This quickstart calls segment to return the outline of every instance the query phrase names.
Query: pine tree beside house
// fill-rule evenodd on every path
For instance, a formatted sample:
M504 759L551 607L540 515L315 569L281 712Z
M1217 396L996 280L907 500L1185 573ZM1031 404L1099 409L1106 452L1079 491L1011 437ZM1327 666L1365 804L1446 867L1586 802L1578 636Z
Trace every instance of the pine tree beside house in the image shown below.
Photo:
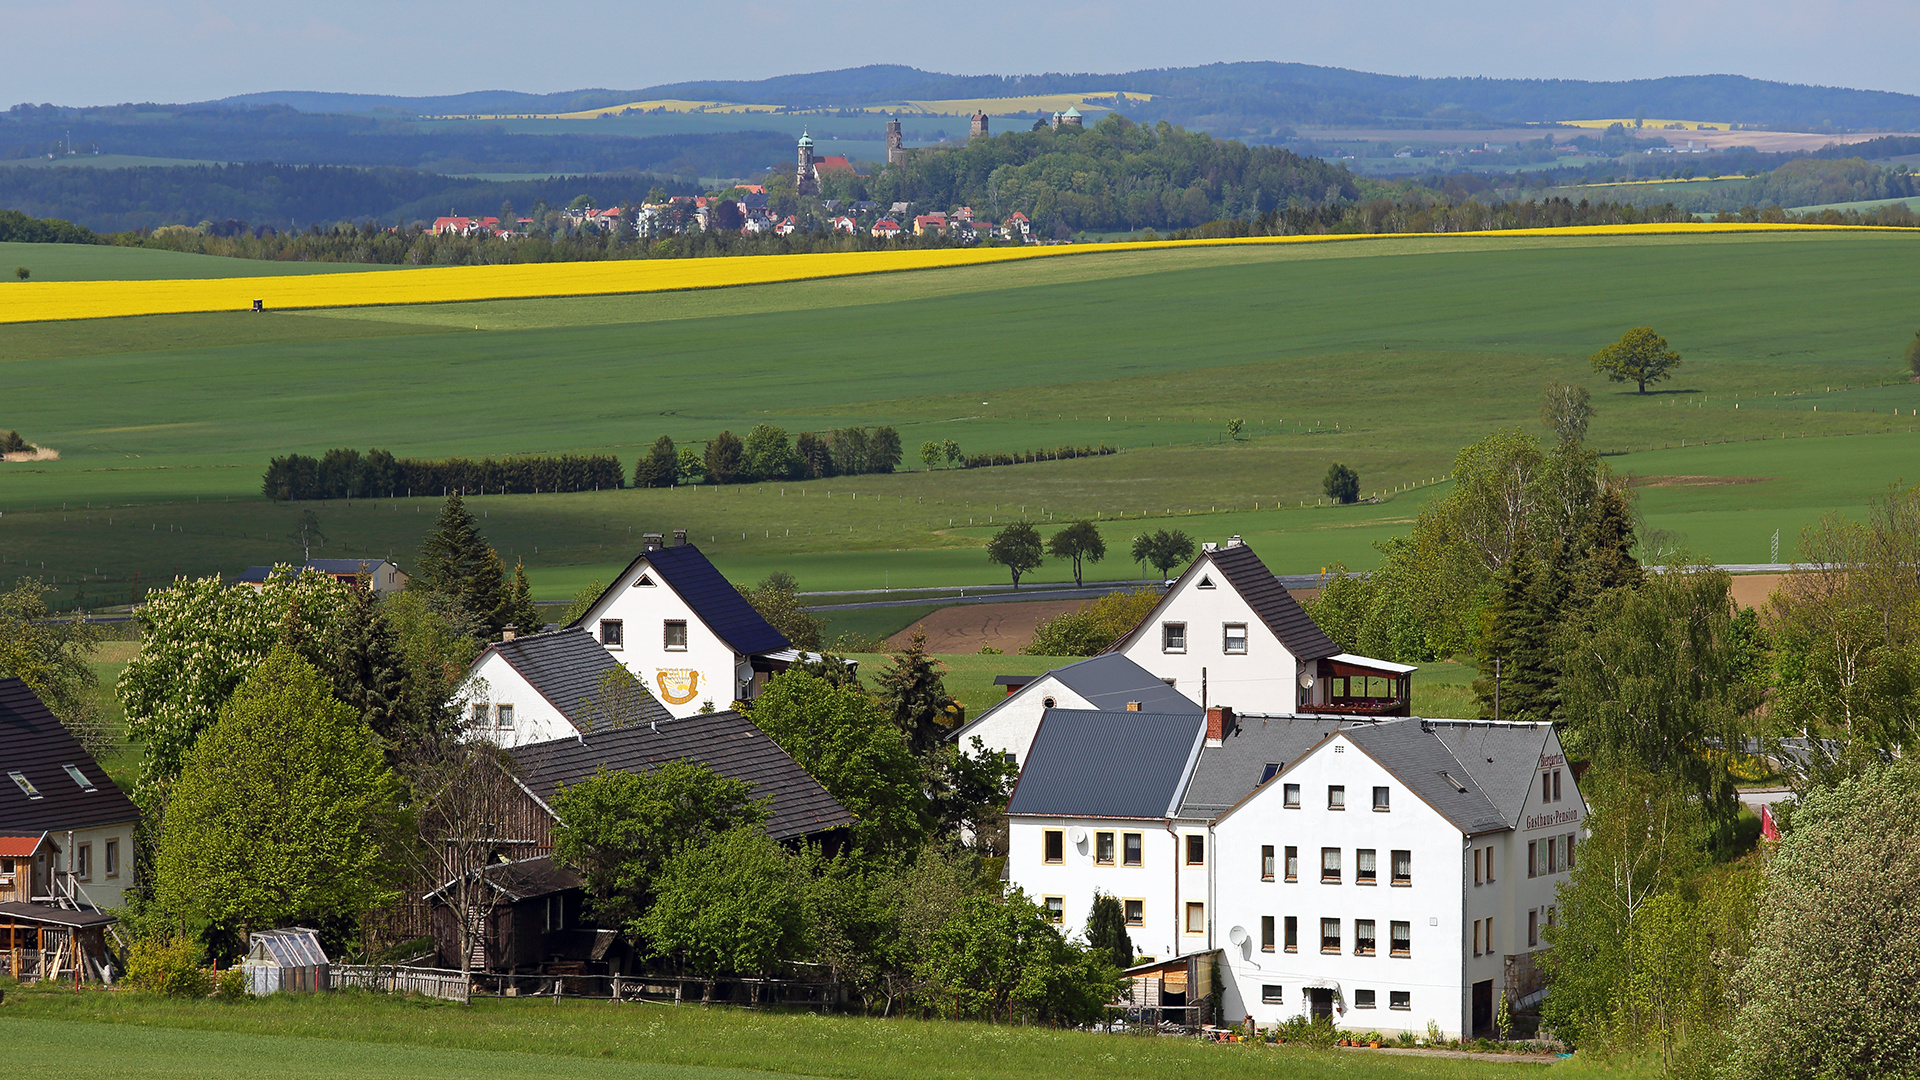
M435 524L422 543L416 572L408 583L408 590L437 594L456 605L467 618L482 625L484 637L497 637L500 624L493 621L503 602L504 569L498 557L479 530L458 489L450 493Z

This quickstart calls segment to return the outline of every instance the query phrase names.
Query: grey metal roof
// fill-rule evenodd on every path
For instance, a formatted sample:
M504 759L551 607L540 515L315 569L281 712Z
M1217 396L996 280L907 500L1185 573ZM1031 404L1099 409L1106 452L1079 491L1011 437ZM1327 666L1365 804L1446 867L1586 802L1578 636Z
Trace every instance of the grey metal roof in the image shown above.
M1090 703L1094 708L1105 711L1125 711L1129 702L1141 702L1140 711L1167 714L1201 714L1203 710L1194 702L1136 663L1118 653L1105 653L1034 676L1001 676L996 679L1017 679L1019 684L1014 693L1008 695L947 737L960 742L976 726L1022 693L1026 688L1050 675Z
M1518 824L1534 782L1552 725L1546 724L1458 720L1430 720L1433 732L1448 748L1510 824Z
M1009 805L1009 813L1017 815L1128 818L1164 818L1179 798L1191 765L1204 737L1205 721L1201 715L1113 711L1050 709L1045 713L1028 753Z
M139 811L21 678L0 679L0 835L27 835L138 821ZM39 795L33 798L9 776L18 772ZM71 765L87 783L83 784L66 770Z
M1286 769L1327 736L1343 728L1366 723L1352 718L1320 716L1237 716L1234 727L1227 732L1220 747L1204 746L1180 808L1179 817L1213 819L1231 808L1259 787L1269 763Z
M738 713L727 711L589 732L582 735L523 746L509 752L518 776L533 794L551 806L560 785L577 783L604 769L643 773L672 760L691 760L705 765L720 775L745 781L753 786L755 798L771 798L767 834L781 840L812 835L851 825L854 817L767 735Z
M1315 660L1343 652L1311 618L1249 546L1242 544L1216 549L1195 563L1200 566L1209 560L1293 655L1299 660Z
M1491 800L1473 775L1423 719L1412 718L1349 729L1345 732L1347 738L1405 784L1409 790L1469 836L1513 827L1513 823Z
M618 677L631 678L630 674L586 629L576 627L523 636L489 645L487 651L497 652L567 718L577 724L587 702L603 698L602 681L609 672L616 672ZM629 723L643 724L669 719L671 715L647 690L644 683L637 683L639 694L630 699L638 703L639 715L627 719Z

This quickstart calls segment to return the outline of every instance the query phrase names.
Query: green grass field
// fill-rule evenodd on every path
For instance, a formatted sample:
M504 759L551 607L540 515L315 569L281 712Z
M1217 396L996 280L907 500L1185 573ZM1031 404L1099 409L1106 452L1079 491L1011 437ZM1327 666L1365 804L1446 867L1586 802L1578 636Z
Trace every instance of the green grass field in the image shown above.
M0 242L0 266L5 272L0 285L15 281L14 267L27 267L33 281L190 279L347 272L394 267L333 263L244 260L154 249L83 245ZM0 304L6 294L0 291Z
M0 465L0 581L29 571L59 578L66 598L124 602L133 584L295 557L290 523L311 508L329 539L321 555L412 555L438 499L274 506L257 495L268 457L344 445L420 456L600 450L632 460L660 433L686 442L771 421L795 432L858 423L899 425L914 472L799 484L475 498L482 525L510 562L524 560L542 598L559 599L628 561L642 532L684 527L738 580L785 568L807 589L969 585L1004 580L979 547L1008 518L1099 518L1113 547L1145 528L1176 526L1208 539L1244 534L1278 572L1372 564L1371 542L1404 530L1460 447L1503 425L1535 429L1538 388L1552 378L1590 385L1599 411L1590 436L1618 471L1650 476L1764 477L1757 483L1639 487L1649 521L1715 561L1765 561L1775 528L1788 558L1798 529L1832 509L1851 511L1913 469L1920 386L1901 377L1916 289L1908 272L1920 235L1859 233L1671 238L1444 238L1101 254L1017 264L675 294L277 314L184 316L0 326L0 423L60 452L60 461ZM1655 325L1688 357L1677 379L1644 397L1595 377L1583 358L1633 324ZM913 448L949 436L971 451L1104 442L1124 449L1111 457L953 472L918 470ZM1315 508L1321 477L1333 460L1353 465L1379 504ZM1243 442L1221 442L1227 417L1248 420ZM1093 577L1129 578L1140 568L1107 561ZM1065 568L1048 565L1033 580L1063 581Z
M927 1022L636 1004L481 1000L468 1007L344 994L238 1003L165 1001L131 993L20 991L9 987L0 1033L15 1069L143 1080L194 1076L341 1077L659 1078L721 1080L757 1075L815 1076L865 1080L1006 1080L1181 1076L1187 1080L1315 1080L1350 1077L1470 1078L1539 1077L1567 1080L1606 1075L1626 1080L1645 1074L1568 1060L1552 1064L1435 1056L1202 1043L1181 1037L1142 1038L956 1022Z

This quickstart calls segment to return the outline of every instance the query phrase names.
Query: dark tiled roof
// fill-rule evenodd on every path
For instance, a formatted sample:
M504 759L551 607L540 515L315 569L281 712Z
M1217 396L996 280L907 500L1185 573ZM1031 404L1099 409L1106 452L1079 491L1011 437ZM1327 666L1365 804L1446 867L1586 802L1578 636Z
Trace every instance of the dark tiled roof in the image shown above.
M1396 777L1456 827L1469 836L1512 827L1513 821L1504 816L1479 784L1473 773L1457 760L1446 744L1419 719L1406 719L1347 730L1346 737Z
M1285 770L1331 733L1360 722L1346 718L1279 716L1239 716L1219 747L1204 747L1180 809L1180 817L1215 818L1252 793L1261 783L1268 764L1274 764Z
M114 915L97 911L86 911L63 908L52 905L21 902L0 902L0 919L68 927L83 928L110 924L118 921Z
M140 812L21 679L0 679L0 834L55 832L138 820ZM42 797L33 800L6 774L20 772ZM95 787L87 791L65 771L71 764Z
M602 696L601 681L607 671L631 678L624 667L583 628L572 628L518 637L488 646L488 650L496 651L565 716L577 723L583 703ZM640 683L640 715L628 718L628 722L641 724L669 719L671 714Z
M1179 799L1194 754L1204 737L1204 718L1194 714L1162 714L1139 712L1051 709L1046 712L1029 750L1009 806L1011 815L1162 818Z
M737 712L725 711L595 732L516 748L510 752L522 782L539 798L551 805L559 785L577 783L603 769L643 773L667 761L690 760L706 765L718 774L751 783L756 798L772 798L767 833L782 840L820 833L852 824L852 815L771 739Z
M539 897L582 887L582 880L577 872L559 863L549 856L539 856L534 858L491 864L478 871L482 879L512 902ZM427 895L432 899L445 893L456 882L450 881Z
M739 655L750 655L778 651L792 647L790 642L764 619L696 547L690 544L679 544L644 552L617 578L616 583L643 560L691 607L702 621Z
M953 732L949 738L962 742L972 730L1018 694L1020 688L1031 685L1050 675L1100 710L1125 711L1128 702L1139 701L1143 712L1200 715L1203 710L1194 702L1131 660L1117 653L1107 653L1076 662L1037 676L998 676L995 684L1017 686L1015 693L1001 699L967 724Z
M1510 824L1517 825L1533 787L1551 727L1547 724L1456 720L1429 720L1434 733L1448 748Z
M1199 561L1203 563L1208 558L1289 651L1299 660L1314 660L1338 654L1342 651L1317 625L1248 545L1241 544L1216 550Z

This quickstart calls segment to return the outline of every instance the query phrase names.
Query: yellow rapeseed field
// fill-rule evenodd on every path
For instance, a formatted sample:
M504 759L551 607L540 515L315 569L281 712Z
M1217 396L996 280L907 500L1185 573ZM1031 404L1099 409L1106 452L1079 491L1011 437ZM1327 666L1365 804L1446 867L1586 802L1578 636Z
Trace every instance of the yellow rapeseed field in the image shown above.
M1106 244L890 251L720 258L587 262L432 268L303 276L123 281L23 282L0 286L0 323L99 318L175 313L248 310L259 299L267 310L418 304L688 290L985 264L1012 260L1213 245L1264 245L1418 239L1422 236L1509 238L1863 230L1867 227L1782 224L1705 223L1596 226L1441 234L1390 234L1266 237L1214 240L1127 242Z

